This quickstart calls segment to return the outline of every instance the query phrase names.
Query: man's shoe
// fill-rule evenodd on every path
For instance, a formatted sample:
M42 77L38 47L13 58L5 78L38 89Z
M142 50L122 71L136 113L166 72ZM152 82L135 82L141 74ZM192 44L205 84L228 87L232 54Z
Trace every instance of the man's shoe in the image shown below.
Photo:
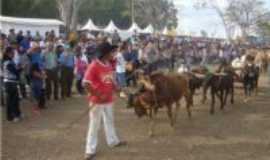
M13 122L16 123L20 122L20 118L17 117L13 119Z
M40 116L41 114L39 107L35 106L32 108L32 112L36 115Z
M120 142L113 146L113 148L115 148L125 146L127 145L127 142L125 141L120 141Z
M94 159L96 156L96 154L86 154L85 156L85 160L94 160Z
M120 96L119 94L120 98L126 98L127 96L124 92L120 92Z

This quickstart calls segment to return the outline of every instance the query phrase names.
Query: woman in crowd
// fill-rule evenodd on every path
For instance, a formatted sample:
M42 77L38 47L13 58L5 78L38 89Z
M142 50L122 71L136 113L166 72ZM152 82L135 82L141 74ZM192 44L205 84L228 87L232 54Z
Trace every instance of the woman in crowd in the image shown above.
M125 50L126 50L126 49L125 45L122 45L118 50L116 57L116 79L118 86L121 90L120 95L120 97L126 97L126 96L123 91L124 91L127 85L126 82L126 62L123 55Z
M21 113L19 105L19 98L18 91L17 87L19 79L19 73L13 60L14 54L14 52L12 48L11 47L7 47L5 50L3 57L3 62L2 66L3 74L3 79L6 91L6 95L7 115L7 120L10 121L18 122L19 121L21 117Z
M76 48L75 68L76 84L76 86L78 93L82 95L84 92L82 85L82 80L87 67L87 62L84 58L83 60L81 49L80 45L79 47L78 45Z

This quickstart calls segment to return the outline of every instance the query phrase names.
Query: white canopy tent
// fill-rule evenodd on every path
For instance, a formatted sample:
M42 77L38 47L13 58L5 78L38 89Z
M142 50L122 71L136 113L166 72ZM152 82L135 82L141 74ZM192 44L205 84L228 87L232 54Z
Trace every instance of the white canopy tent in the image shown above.
M0 16L0 28L2 33L8 34L10 29L15 29L16 32L20 30L21 30L24 32L28 31L29 30L33 34L38 31L43 37L47 31L51 31L53 30L55 32L56 36L59 36L60 32L60 26L65 24L63 22L56 19L47 19L29 18L22 18L12 17Z
M154 33L154 29L152 25L150 24L144 29L143 29L142 33L149 34L153 34Z
M163 35L167 35L168 33L168 29L169 28L165 27L162 32Z
M91 19L89 19L85 26L82 27L81 30L97 31L98 31L102 30L96 26Z
M120 31L119 30L116 26L112 20L111 20L108 25L103 31L105 32L112 33L116 30L116 31Z
M137 33L141 33L144 31L137 25L138 24L134 22L128 30L128 32L133 33L136 31Z

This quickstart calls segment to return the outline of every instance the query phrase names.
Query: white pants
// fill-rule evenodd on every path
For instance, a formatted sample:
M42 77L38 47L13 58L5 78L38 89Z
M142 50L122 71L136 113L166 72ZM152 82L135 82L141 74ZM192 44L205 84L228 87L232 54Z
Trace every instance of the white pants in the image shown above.
M96 105L90 110L89 115L89 128L87 136L86 149L86 154L92 154L96 153L96 149L98 142L98 133L100 126L101 122L101 118L103 118L103 121L105 132L107 144L110 146L113 146L119 143L120 142L119 139L116 134L114 125L113 108L113 104L111 103L107 104L100 104Z

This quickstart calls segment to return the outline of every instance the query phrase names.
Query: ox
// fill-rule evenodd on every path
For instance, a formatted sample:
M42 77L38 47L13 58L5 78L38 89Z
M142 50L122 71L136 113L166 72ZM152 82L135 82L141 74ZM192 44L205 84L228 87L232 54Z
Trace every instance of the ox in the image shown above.
M219 97L220 101L220 109L223 110L225 105L226 105L228 95L231 94L231 102L233 105L234 101L234 78L235 74L232 68L231 68L225 64L222 64L217 71L219 73L214 73L212 74L205 80L203 88L203 97L202 102L205 103L206 99L206 95L208 88L211 88L211 97L212 101L211 103L210 114L214 114L215 110L215 98L216 96ZM224 68L224 71L222 72L221 73L221 68Z
M135 112L138 117L147 116L150 118L150 122L149 135L153 137L153 133L155 122L155 118L157 113L159 109L165 106L167 108L167 112L170 122L171 127L175 127L174 126L180 105L180 101L183 96L185 97L187 111L189 117L191 117L190 104L190 98L187 79L180 75L176 74L171 74L155 73L150 74L152 75L146 76L144 75L140 77L140 83L144 84L144 89L139 92L140 93L130 94L128 103L128 107L134 107ZM177 104L175 109L173 112L173 104Z

